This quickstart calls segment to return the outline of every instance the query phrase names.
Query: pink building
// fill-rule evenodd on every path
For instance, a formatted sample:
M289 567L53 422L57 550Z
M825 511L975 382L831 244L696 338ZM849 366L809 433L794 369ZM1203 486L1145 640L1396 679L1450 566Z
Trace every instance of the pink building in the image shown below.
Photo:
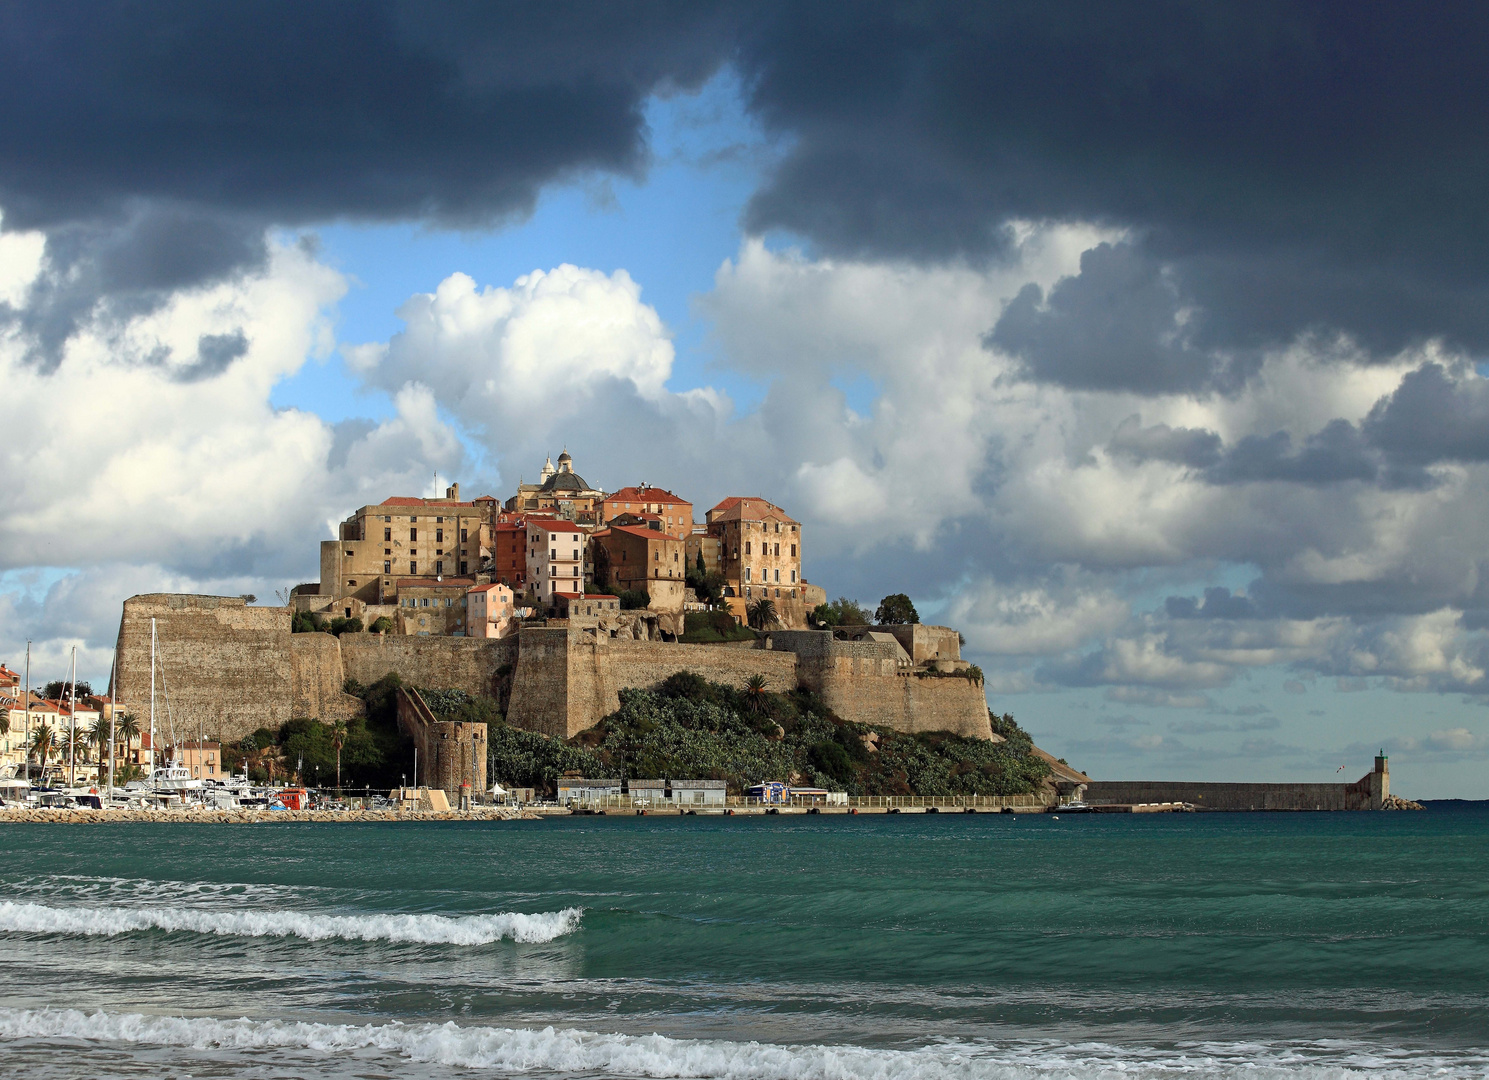
M517 622L513 590L503 583L492 583L473 587L466 592L466 632L470 637L499 638L511 633Z

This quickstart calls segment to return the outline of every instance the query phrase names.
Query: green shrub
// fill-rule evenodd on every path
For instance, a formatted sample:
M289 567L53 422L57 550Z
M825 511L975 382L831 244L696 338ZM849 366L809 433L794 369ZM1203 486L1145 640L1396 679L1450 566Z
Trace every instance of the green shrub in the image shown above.
M648 593L642 590L623 590L618 595L621 610L645 609L650 604L650 598Z
M753 640L756 636L752 630L738 623L732 615L724 611L690 612L685 614L685 631L680 641L684 643L707 643L748 640Z

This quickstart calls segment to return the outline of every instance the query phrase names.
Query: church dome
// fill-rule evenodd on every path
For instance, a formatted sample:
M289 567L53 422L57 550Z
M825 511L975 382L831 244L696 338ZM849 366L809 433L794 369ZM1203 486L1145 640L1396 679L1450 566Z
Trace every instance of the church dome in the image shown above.
M558 458L558 471L562 473L572 472L572 458L565 449Z

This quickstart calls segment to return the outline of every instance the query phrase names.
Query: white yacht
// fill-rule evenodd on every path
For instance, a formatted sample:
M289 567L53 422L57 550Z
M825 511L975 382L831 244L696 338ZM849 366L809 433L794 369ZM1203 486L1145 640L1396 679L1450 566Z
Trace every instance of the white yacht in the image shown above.
M188 767L169 761L164 767L157 768L150 774L149 787L156 792L175 792L194 791L202 788L203 780L193 777Z

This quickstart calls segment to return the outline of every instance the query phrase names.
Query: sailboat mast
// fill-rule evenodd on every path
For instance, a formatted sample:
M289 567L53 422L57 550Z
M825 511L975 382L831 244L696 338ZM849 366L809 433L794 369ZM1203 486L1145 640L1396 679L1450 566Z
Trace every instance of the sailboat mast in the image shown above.
M30 748L29 729L31 693L29 679L29 666L31 643L28 638L26 656L26 677L23 749L23 773L29 789L29 764Z
M156 729L155 688L156 643L156 619L151 617L151 681L150 704L150 741L149 766L152 779L155 768Z
M70 695L70 727L69 750L69 787L76 787L76 655L76 645L72 650L71 688Z
M117 672L117 644L113 658L109 688L109 699L110 717L108 775L107 793L111 796L114 786L115 768L116 731L118 707Z

